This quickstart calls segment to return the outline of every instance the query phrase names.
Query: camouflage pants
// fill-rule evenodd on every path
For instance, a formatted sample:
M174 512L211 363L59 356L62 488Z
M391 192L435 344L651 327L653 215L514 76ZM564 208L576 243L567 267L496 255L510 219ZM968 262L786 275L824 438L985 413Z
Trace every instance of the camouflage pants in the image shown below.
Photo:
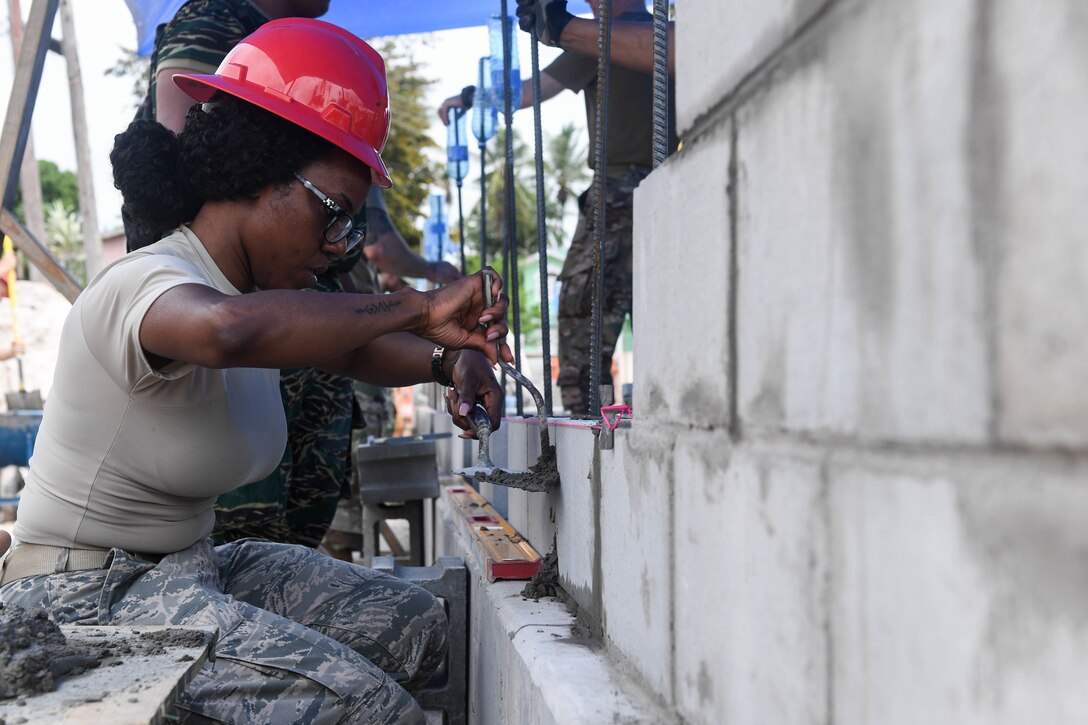
M102 569L33 576L12 582L0 589L0 603L47 610L59 624L120 625L187 625L219 628L213 655L178 698L182 712L227 723L423 723L423 713L408 692L422 688L445 655L447 623L441 604L426 591L407 582L320 555L307 548L267 542L243 541L216 547L206 540L163 558L157 565L116 548Z
M589 413L592 327L595 209L595 185L579 196L579 220L562 270L558 278L561 284L558 315L559 361L560 367L558 377L563 406L575 416ZM633 191L649 171L634 167L626 171L608 173L602 258L603 282L601 317L602 336L600 349L602 386L611 384L611 363L616 344L627 316L632 310L632 231Z

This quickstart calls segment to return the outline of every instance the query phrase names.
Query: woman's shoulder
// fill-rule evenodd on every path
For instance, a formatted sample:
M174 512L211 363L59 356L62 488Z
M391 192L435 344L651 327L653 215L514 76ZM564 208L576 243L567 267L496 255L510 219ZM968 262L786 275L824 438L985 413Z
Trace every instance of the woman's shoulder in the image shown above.
M125 255L101 271L87 286L87 291L106 286L111 287L142 286L152 283L157 278L171 278L186 277L195 282L206 282L205 277L188 241L181 232L177 231L153 244Z

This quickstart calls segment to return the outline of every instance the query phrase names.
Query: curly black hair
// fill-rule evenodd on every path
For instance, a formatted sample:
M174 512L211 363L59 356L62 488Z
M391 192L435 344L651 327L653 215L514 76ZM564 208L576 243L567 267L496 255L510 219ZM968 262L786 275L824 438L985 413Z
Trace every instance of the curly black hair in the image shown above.
M254 196L269 185L284 185L294 180L294 174L308 164L325 159L336 150L332 144L295 124L231 95L218 92L209 103L192 106L182 131L177 136L157 122L136 120L122 133L117 135L110 155L115 185L121 192L127 214L153 233L161 233L193 219L205 201L242 199Z

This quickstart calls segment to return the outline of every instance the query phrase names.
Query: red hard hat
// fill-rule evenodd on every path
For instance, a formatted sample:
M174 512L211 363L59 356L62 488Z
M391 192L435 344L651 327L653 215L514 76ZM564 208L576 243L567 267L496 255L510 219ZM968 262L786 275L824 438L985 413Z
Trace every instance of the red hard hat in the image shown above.
M199 102L205 102L218 90L243 99L315 133L360 160L372 170L373 184L388 189L392 184L380 154L388 135L390 116L384 61L378 52L366 43L340 27L316 19L286 18L268 22L243 40L228 53L214 75L177 74L172 79L182 90Z

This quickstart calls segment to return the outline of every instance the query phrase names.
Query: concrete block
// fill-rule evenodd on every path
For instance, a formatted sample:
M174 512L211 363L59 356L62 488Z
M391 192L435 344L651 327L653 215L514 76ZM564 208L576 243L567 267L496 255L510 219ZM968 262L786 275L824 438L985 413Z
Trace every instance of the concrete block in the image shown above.
M1088 533L1083 524L1088 506L1088 490L1084 489L1085 466L1059 465L1027 460L951 460L939 465L929 458L908 468L899 461L839 462L832 465L833 581L832 619L835 720L840 723L962 723L1085 722L1088 718L1088 695L1082 685L1088 673L1088 590L1083 573L1088 562Z
M526 470L526 428L522 421L511 419L504 419L502 428L506 431L507 452L505 465L500 466L508 470ZM507 519L512 526L528 538L527 530L530 517L529 508L529 496L523 492L499 486L491 486L491 490L504 489L507 497Z
M730 264L728 181L730 130L725 123L656 170L636 189L634 220L634 268L635 404L638 417L665 422L672 421L703 427L726 427L730 421L729 328Z
M606 641L619 652L664 701L672 700L671 628L662 625L672 620L671 587L672 558L670 554L672 533L671 499L674 487L672 471L672 443L676 429L646 424L634 429L617 429L615 449L600 452L601 484L600 513L600 558L593 563L600 569L602 618Z
M498 467L508 468L509 426L505 423L497 430L493 431L490 440L490 453L493 463ZM481 496L485 498L503 517L509 519L508 488L483 482L477 482L478 490ZM474 448L474 455L478 452L478 448Z
M485 724L528 723L544 725L633 723L672 723L672 715L662 710L651 696L625 677L615 663L607 658L602 648L576 634L574 617L562 602L548 597L536 602L521 597L522 582L487 582L474 557L466 548L466 537L457 534L455 521L441 499L438 514L440 537L447 554L462 556L468 564L470 593L469 722Z
M553 505L550 494L538 492L531 493L510 487L493 486L496 496L501 492L505 494L508 509L517 512L518 522L515 527L543 556L550 550L555 533L555 519L552 509ZM540 453L540 438L538 422L534 419L520 419L514 418L503 423L510 428L511 453L509 470L526 470L538 460Z
M676 63L679 70L676 81L678 131L683 135L698 118L735 89L742 79L776 53L797 30L826 4L825 0L732 0L728 2L687 2L678 6L676 22Z
M438 472L441 476L452 470L452 441L460 433L460 429L453 425L452 419L445 411L437 411L432 418L431 433L436 434L449 434L450 438L435 439L435 461Z
M723 436L697 432L677 437L675 448L674 604L676 708L684 721L709 725L720 723L827 723L832 716L827 700L829 652L826 641L826 487L821 480L819 462L791 456L789 452L731 449Z
M590 425L563 425L552 428L552 437L557 447L560 476L559 492L550 495L554 509L561 582L564 588L576 602L594 617L600 617L600 593L599 568L594 565L599 560L598 531L601 495L599 478L592 475L595 465L595 439ZM550 548L550 541L543 545L542 555Z
M1088 226L1088 174L1088 137L1081 122L1088 113L1088 78L1084 50L1088 42L1088 14L1080 0L1056 0L1041 5L1025 0L1010 0L996 4L983 17L989 43L980 67L978 168L980 204L988 215L983 240L996 255L999 279L996 295L999 367L999 433L1004 440L1027 444L1085 448L1088 443L1088 338L1084 333L1084 310L1088 304L1088 254L1084 231Z
M964 134L970 132L972 5L918 0L911 2L840 3L845 9L824 19L767 86L738 112L738 406L743 426L826 432L863 438L977 443L987 439L991 410L982 272L972 228L971 169L965 153Z

